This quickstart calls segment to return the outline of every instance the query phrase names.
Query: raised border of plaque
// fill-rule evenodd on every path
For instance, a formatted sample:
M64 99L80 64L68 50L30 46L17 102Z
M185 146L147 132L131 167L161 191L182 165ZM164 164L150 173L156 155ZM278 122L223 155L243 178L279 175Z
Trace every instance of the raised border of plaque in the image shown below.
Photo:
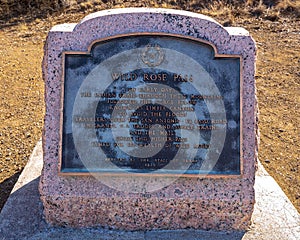
M239 138L240 142L239 151L239 172L231 173L219 173L215 174L211 172L197 173L194 174L187 172L179 174L180 173L164 173L166 172L157 173L149 172L153 176L164 176L164 175L176 177L199 177L199 175L203 175L206 177L238 177L242 174L243 170L243 161L241 161L242 151L242 102L241 98L242 90L242 75L242 59L241 55L218 54L215 46L211 43L207 41L193 37L177 35L178 34L157 33L135 33L122 35L118 35L111 37L106 38L92 42L90 46L88 47L88 51L84 52L73 51L67 52L63 52L63 60L62 64L63 69L62 84L62 89L64 89L65 81L65 67L66 69L65 60L66 56L70 55L74 55L91 56L92 49L96 44L112 40L116 40L125 37L155 36L162 37L177 38L181 40L189 40L207 45L212 48L213 53L214 57L213 59L217 61L218 58L228 58L239 59L239 72L240 70L239 79L239 101L240 99L239 110L240 119L239 128ZM63 171L62 163L63 141L63 126L60 132L60 142L59 163L58 167L59 171L59 175L68 175L72 176L79 175L89 175L93 174L125 176L129 174L133 174L137 177L141 177L146 175L148 173L138 172L133 172L135 173L124 171L119 172L105 171L97 171L92 173L86 170L84 171L72 170ZM61 103L61 127L64 123L64 90L62 90Z
M206 16L189 12L169 9L127 8L102 11L88 15L79 24L65 24L54 26L48 35L44 50L43 69L43 76L45 83L45 96L46 108L43 138L44 165L40 180L39 189L44 209L45 220L52 225L76 227L89 227L98 226L130 230L169 229L185 229L183 228L226 230L245 230L249 227L255 201L254 190L255 173L258 153L257 149L259 137L257 123L257 107L255 81L254 77L255 73L256 45L254 41L244 28L224 27L212 19ZM240 94L241 112L240 116L241 138L241 149L240 153L241 167L241 174L229 177L225 175L205 175L198 174L197 177L142 174L131 173L127 175L105 174L60 174L61 161L60 163L63 103L64 53L71 52L85 53L89 52L94 43L109 39L114 39L119 36L129 36L137 34L157 34L189 38L206 43L213 47L216 56L240 56L241 90Z

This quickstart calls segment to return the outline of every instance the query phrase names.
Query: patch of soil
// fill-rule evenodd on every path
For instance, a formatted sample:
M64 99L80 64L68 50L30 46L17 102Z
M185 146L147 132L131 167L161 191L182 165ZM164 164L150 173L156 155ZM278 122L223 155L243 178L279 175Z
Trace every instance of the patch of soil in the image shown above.
M256 78L257 86L257 92L260 114L259 121L259 125L261 137L259 152L259 158L263 165L270 174L277 181L299 212L300 210L300 124L300 35L300 20L285 18L274 22L255 19L250 22L241 20L240 25L248 29L257 43L258 53Z
M217 16L212 10L204 12L211 15L222 23L246 28L257 42L258 54L256 79L257 83L257 93L260 112L260 120L259 124L261 136L259 152L259 158L266 169L276 180L293 203L300 212L300 175L299 171L300 135L299 127L300 117L299 107L300 103L300 19L292 18L272 18L271 21L236 13L234 19ZM43 53L43 43L50 27L58 23L77 22L87 14L79 11L79 13L60 13L41 19L32 19L27 23L21 18L14 20L13 24L4 23L0 32L0 40L1 44L0 53L0 119L1 123L0 130L0 209L6 200L16 180L19 173L25 165L36 143L42 135L44 108L44 84L42 79L41 64Z
M17 179L14 174L21 172L27 161L37 141L41 138L41 134L43 123L44 107L43 82L41 74L42 44L41 38L37 39L33 34L29 33L24 25L20 24L14 28L0 31L0 40L1 44L0 53L0 119L1 123L0 128L0 207L3 205Z

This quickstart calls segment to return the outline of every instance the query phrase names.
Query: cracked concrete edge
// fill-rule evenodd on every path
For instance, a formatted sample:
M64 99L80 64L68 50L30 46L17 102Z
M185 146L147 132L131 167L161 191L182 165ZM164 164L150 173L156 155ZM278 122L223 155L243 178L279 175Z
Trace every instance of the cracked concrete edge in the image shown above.
M39 197L38 186L39 178L43 164L43 158L42 143L40 140L35 147L29 160L13 189L10 196L0 214L0 240L17 239L28 239L32 240L43 239L123 239L162 239L166 240L171 239L201 239L206 240L213 239L232 240L236 239L251 240L278 239L296 240L300 239L300 215L276 182L259 162L255 185L256 201L252 218L252 224L248 232L219 232L188 229L182 230L162 230L142 231L132 232L99 228L91 228L79 229L52 227L46 224L43 218L42 210L43 208Z

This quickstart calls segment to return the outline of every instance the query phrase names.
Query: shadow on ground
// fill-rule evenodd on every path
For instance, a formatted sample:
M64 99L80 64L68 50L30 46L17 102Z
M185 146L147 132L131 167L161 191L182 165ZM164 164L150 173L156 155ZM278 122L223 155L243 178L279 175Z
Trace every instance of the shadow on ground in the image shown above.
M5 180L1 183L0 184L0 209L2 209L5 203L9 196L9 194L13 188L19 177L21 173L21 171L19 171L9 178Z

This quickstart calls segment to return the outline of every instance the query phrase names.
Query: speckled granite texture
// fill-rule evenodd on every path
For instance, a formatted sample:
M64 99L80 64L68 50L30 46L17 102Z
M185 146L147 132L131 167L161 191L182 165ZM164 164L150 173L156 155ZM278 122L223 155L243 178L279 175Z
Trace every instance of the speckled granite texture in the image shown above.
M224 28L212 19L205 16L183 11L163 9L138 9L133 8L103 11L89 15L78 24L67 24L55 26L49 33L45 47L45 53L43 63L43 71L45 83L45 97L46 105L45 126L43 139L44 165L40 182L39 189L44 207L44 215L47 222L54 225L79 227L86 226L100 226L131 230L162 229L181 229L185 228L225 230L234 229L245 230L249 226L255 200L253 187L257 158L258 133L257 128L257 109L254 74L255 70L255 43L246 30L239 28ZM86 52L94 41L104 38L122 34L159 32L192 37L208 41L217 48L217 54L234 54L242 57L242 136L242 158L243 170L241 175L237 177L199 178L180 178L169 186L150 194L137 194L118 191L110 188L91 176L58 176L61 125L60 120L62 111L61 103L63 66L62 51L75 51ZM115 177L116 184L127 184L127 177ZM159 177L149 177L149 181L155 182Z

